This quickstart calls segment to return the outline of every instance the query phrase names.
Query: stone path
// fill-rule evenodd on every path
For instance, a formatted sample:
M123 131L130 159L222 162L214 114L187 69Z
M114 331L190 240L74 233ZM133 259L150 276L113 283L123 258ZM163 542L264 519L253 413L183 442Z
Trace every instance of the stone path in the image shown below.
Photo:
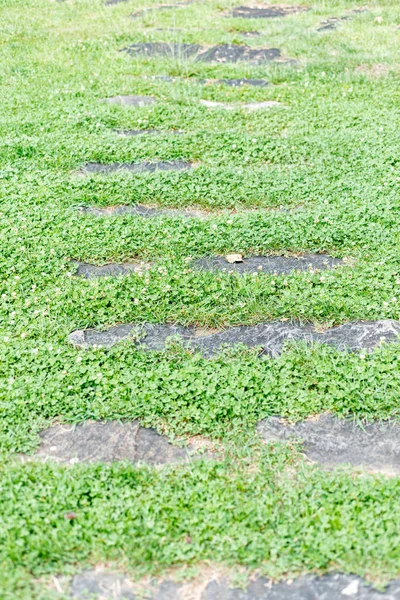
M100 207L82 206L78 209L82 212L92 214L100 217L132 215L148 218L163 217L175 217L198 218L209 216L209 214L204 211L193 209L156 208L140 205L120 205L122 206Z
M279 440L284 441L304 441L304 453L312 460L329 467L347 464L364 467L370 470L388 475L400 475L400 422L376 422L359 424L350 419L341 419L326 413L295 424L290 424L276 417L264 419L257 426L257 430L266 442Z
M242 273L253 273L260 272L274 274L287 274L296 271L323 270L335 267L346 265L346 261L342 259L334 258L324 254L302 254L294 257L278 256L256 256L240 259L236 262L230 263L225 256L210 257L199 259L194 261L193 265L197 268L214 271L224 271ZM238 257L242 257L239 253Z
M102 173L106 174L124 171L135 173L139 173L161 171L179 171L188 170L192 168L191 162L176 160L174 161L161 161L155 162L146 161L135 163L118 163L104 164L96 162L90 162L84 165L80 171L82 174L95 173Z
M121 50L133 56L143 56L154 57L158 56L180 58L196 57L198 61L210 62L235 63L241 61L250 62L254 64L272 61L281 57L280 49L274 48L252 48L245 46L225 44L221 44L207 49L198 44L194 44L155 42L146 42L133 44Z
M131 339L140 345L145 344L145 350L163 350L167 339L172 336L177 336L207 357L213 356L219 352L221 345L233 346L240 343L250 347L261 347L264 354L274 357L280 356L286 340L313 342L327 344L343 351L371 351L382 343L396 341L400 333L400 322L388 320L353 322L329 329L323 333L318 332L310 325L301 325L289 322L274 321L267 323L230 327L223 331L210 331L177 325L127 324L117 325L103 331L92 329L73 331L69 336L69 342L78 347L87 348L91 346L110 347L124 340Z
M271 583L268 579L258 578L250 582L245 589L234 588L224 579L211 579L200 584L191 582L175 583L171 580L152 581L144 585L134 584L128 577L107 571L99 569L85 571L75 576L70 585L71 596L80 600L138 600L144 598L148 600L347 600L400 600L400 581L392 581L383 594L372 588L360 578L352 575L338 574L331 574L320 577L304 576L287 582Z
M41 443L37 451L32 458L44 461L73 464L81 462L108 462L128 460L134 463L143 462L153 465L172 463L188 462L195 448L181 448L170 443L166 437L160 435L153 429L141 427L137 421L122 423L115 421L89 421L76 426L70 425L56 425L40 433Z
M152 266L148 263L143 262L121 263L112 263L98 266L83 262L75 261L71 261L71 264L76 267L75 276L82 277L88 279L103 277L115 277L132 273L143 273Z

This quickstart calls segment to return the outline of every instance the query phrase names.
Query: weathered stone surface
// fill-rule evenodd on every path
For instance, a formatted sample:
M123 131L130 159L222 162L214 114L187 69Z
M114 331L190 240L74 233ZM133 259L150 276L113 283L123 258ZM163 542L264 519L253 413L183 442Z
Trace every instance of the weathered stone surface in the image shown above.
M177 130L170 131L150 129L142 129L140 130L116 130L116 134L123 136L129 136L150 135L181 135L185 132Z
M155 104L156 101L154 97L148 96L127 95L121 96L122 95L108 98L104 101L110 104L130 106L135 106L140 107Z
M257 49L246 46L222 44L209 49L198 55L198 60L205 62L230 63L234 63L242 61L250 62L256 64L265 62L269 62L281 56L280 50L276 48L261 48Z
M266 442L277 440L288 441L292 440L303 441L305 454L314 461L330 467L346 464L365 467L371 470L391 474L400 474L400 422L379 422L358 424L352 420L340 419L326 413L295 424L289 424L276 417L264 419L257 426L257 430Z
M334 258L324 254L304 254L296 257L274 256L256 256L247 258L243 258L243 262L238 262L233 264L229 263L224 256L220 256L200 259L194 262L194 267L209 270L219 270L232 271L240 273L252 273L259 272L275 274L284 274L296 271L323 270L347 264L342 259Z
M274 357L279 356L287 340L325 343L344 351L355 351L362 350L371 351L382 343L395 341L400 334L400 323L393 320L380 320L382 321L355 322L332 328L323 333L319 333L310 325L302 325L290 322L275 321L256 325L231 327L223 331L213 332L209 335L199 334L197 328L174 325L160 325L144 324L140 325L126 324L114 326L104 331L98 331L93 329L83 330L76 330L70 334L69 339L74 345L82 347L97 346L110 347L122 340L131 338L139 344L144 344L148 350L162 350L167 339L172 336L179 336L183 341L199 351L205 356L211 356L219 352L221 345L233 346L240 343L252 347L261 347L264 354Z
M275 101L253 102L254 103L239 104L219 102L200 99L200 103L204 106L210 108L222 108L228 110L234 110L245 109L250 111L263 110L269 109L273 107L282 106L279 102Z
M267 5L269 6L258 6L254 7L244 6L240 6L233 9L232 16L238 18L249 18L253 19L264 18L276 18L303 12L309 8L302 6Z
M89 421L75 427L71 425L56 425L40 433L41 443L34 457L46 461L53 461L61 463L96 462L109 462L126 460L133 462L144 462L154 465L189 461L189 453L187 449L172 445L167 438L160 435L154 430L141 427L137 421L122 423L115 421Z
M256 87L265 87L270 85L270 83L263 79L249 79L244 78L240 79L224 79L218 80L214 83L220 84L224 84L233 87L251 86Z
M400 580L392 581L383 593L379 592L367 584L360 578L354 575L330 574L318 577L314 576L304 576L293 580L274 583L265 578L260 577L250 582L245 589L234 588L225 580L207 580L203 582L198 582L193 586L190 581L177 584L171 580L153 581L144 586L137 585L124 576L98 569L78 573L73 579L71 586L71 596L83 600L137 600L143 597L143 591L147 600L217 600L337 600L349 598L356 600L400 600Z
M94 265L87 263L75 261L71 261L72 265L76 267L75 276L82 277L88 279L103 277L116 277L129 274L133 272L142 273L152 266L148 263L141 262L127 263L113 263L102 265Z
M205 62L230 63L235 63L241 61L246 61L255 64L269 62L281 56L280 50L276 48L251 48L247 46L222 44L206 49L197 44L166 43L164 42L146 42L131 45L121 50L133 56L147 56L149 57L160 56L180 58L187 58L197 56L197 60Z
M102 208L100 207L92 207L82 206L78 208L82 212L88 213L103 217L109 216L130 215L135 215L147 218L162 217L185 217L189 218L200 217L204 217L205 213L201 211L197 210L165 208L156 208L140 205L135 205L131 206L127 205L123 205L119 206L115 206Z
M133 56L145 56L152 57L159 56L181 58L187 58L195 55L203 48L197 44L154 42L145 42L141 43L132 44L122 50Z
M107 174L122 171L128 171L134 173L140 173L160 171L181 171L193 168L190 162L178 160L173 161L160 161L154 162L146 161L135 163L117 163L105 164L94 162L90 162L84 165L81 171L83 173L103 173Z

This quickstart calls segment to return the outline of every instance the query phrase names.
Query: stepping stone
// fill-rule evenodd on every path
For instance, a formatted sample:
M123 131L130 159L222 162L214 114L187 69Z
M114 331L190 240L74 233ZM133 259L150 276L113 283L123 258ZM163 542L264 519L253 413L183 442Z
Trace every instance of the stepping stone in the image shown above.
M247 258L231 263L223 256L199 259L194 262L194 266L201 269L233 272L242 273L254 273L285 274L295 271L324 270L347 264L343 259L334 258L324 254L304 254L296 257L274 256L255 256Z
M154 97L148 96L125 95L127 96L118 96L112 97L105 99L105 103L106 102L110 104L130 106L134 106L141 107L155 104L156 101Z
M330 30L336 29L339 24L344 21L351 20L354 18L354 15L365 12L369 10L363 7L359 7L361 8L356 8L348 12L351 13L340 17L331 17L321 23L317 31L321 31Z
M171 444L166 437L160 435L153 429L141 427L137 421L122 423L115 421L89 421L83 424L75 425L56 425L45 430L40 433L41 443L34 457L47 462L52 461L60 463L97 462L109 462L127 460L134 463L143 462L154 465L189 461L190 457L188 450Z
M79 211L102 217L128 215L134 215L147 218L164 217L174 217L199 218L207 216L207 213L197 210L182 209L154 208L141 205L135 205L133 206L125 205L115 206L102 208L98 207L91 207L83 206L79 207Z
M264 48L256 49L245 46L225 44L221 44L211 48L198 55L198 60L204 62L230 63L234 63L242 61L250 62L255 64L273 61L275 59L281 56L280 50L276 48Z
M141 273L150 268L151 264L142 262L130 263L113 263L99 266L77 261L71 261L71 264L77 267L75 274L76 276L91 279L101 277L116 277L129 274L133 272Z
M179 130L171 131L160 130L150 129L145 129L143 130L114 130L119 135L124 136L128 136L151 135L181 135L185 133Z
M107 174L116 172L125 171L136 173L140 173L160 171L180 171L192 169L191 163L184 161L176 160L174 161L164 161L152 162L146 161L138 163L117 163L105 164L94 162L90 162L83 166L81 170L82 174L91 173L103 173Z
M219 84L223 84L227 85L231 87L240 87L248 85L248 86L261 87L265 87L271 85L268 81L261 79L222 79L217 81L213 83Z
M304 452L311 460L330 467L334 467L345 464L364 467L370 470L390 475L400 475L400 422L390 421L359 424L349 419L341 419L326 413L295 424L290 424L276 417L264 419L258 423L257 430L266 442L279 440L284 441L302 441L304 445Z
M357 576L332 573L324 576L306 575L293 580L274 583L264 577L258 577L247 585L245 589L234 588L224 579L220 580L198 577L194 583L190 580L176 583L171 580L155 580L145 583L145 597L150 600L224 600L337 600L349 598L356 600L400 600L400 580L393 580L383 593L377 591ZM136 584L124 575L98 568L91 570L87 570L74 576L71 583L71 596L80 600L137 600L143 597L143 584Z
M287 340L323 343L333 346L342 351L356 351L360 350L371 351L382 343L396 341L400 335L400 322L388 319L376 321L355 322L332 328L323 333L319 333L310 325L302 325L291 322L273 321L256 325L247 325L231 327L223 331L199 331L195 328L175 325L131 324L118 325L103 331L92 329L73 331L69 336L69 341L75 346L85 348L95 346L108 348L123 340L132 339L138 345L145 345L145 350L163 350L167 339L172 336L177 336L194 349L198 349L206 358L219 353L221 345L235 346L237 344L244 344L250 348L261 347L263 354L275 357L280 355Z
M278 106L282 107L283 105L276 101L270 101L258 102L243 104L239 104L219 102L200 99L200 104L208 108L222 108L228 110L237 110L244 109L252 111L269 109Z
M252 19L286 17L284 16L295 14L309 10L307 7L301 6L291 6L270 5L266 6L260 6L256 7L240 6L233 9L232 16L236 18L248 18Z
M154 42L145 42L133 44L121 50L124 51L133 56L142 56L155 57L159 56L179 58L187 58L195 55L203 48L197 44Z

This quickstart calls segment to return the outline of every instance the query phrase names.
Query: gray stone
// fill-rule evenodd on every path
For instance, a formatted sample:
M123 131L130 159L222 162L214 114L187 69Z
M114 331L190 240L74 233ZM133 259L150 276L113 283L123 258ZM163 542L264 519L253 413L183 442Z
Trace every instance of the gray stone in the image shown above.
M277 358L281 353L285 342L289 340L298 341L325 343L344 351L355 351L362 350L371 351L382 343L396 341L400 333L400 323L392 319L366 322L355 322L332 328L323 333L319 333L310 325L302 325L290 322L273 321L265 324L239 326L216 332L175 325L156 325L148 324L136 325L130 324L118 325L104 331L98 331L93 329L83 330L76 330L70 334L69 339L75 346L86 347L94 346L109 347L123 340L131 338L140 345L144 344L147 350L163 350L167 339L172 336L178 336L184 342L197 349L205 356L211 356L219 352L221 345L233 346L237 344L243 344L249 347L260 347L264 354Z
M159 56L179 58L187 58L195 55L203 48L197 44L154 42L145 42L133 44L121 50L133 56L145 56L152 57Z
M36 459L61 463L98 462L130 461L134 463L143 462L153 465L186 462L190 459L189 450L171 444L166 437L160 435L153 429L142 428L137 421L122 423L115 421L90 421L76 426L70 425L56 425L40 433L41 443L35 455Z
M103 217L110 216L134 215L146 218L163 217L184 217L188 218L199 217L203 217L205 213L198 210L179 209L167 208L154 208L141 205L135 205L131 206L127 205L122 205L120 206L115 206L102 208L100 207L94 207L82 206L78 208L82 212L88 213Z
M280 50L276 48L264 48L256 49L245 46L225 44L221 44L211 48L198 55L198 60L205 62L230 63L234 63L242 61L250 62L256 64L265 62L269 62L281 56Z
M150 105L155 104L156 101L154 97L148 96L127 95L123 96L122 95L108 98L104 101L110 104L130 106L134 106L141 107Z
M107 174L122 171L126 171L134 173L140 173L160 171L180 171L192 169L191 163L189 162L178 160L173 161L162 161L154 162L146 161L135 163L117 163L105 164L94 162L89 162L83 166L81 172L84 173L103 173Z
M324 254L304 254L296 257L274 256L255 256L247 258L243 258L243 262L233 263L229 263L224 256L204 258L194 261L195 268L197 268L214 271L223 271L241 273L254 273L287 274L296 271L323 270L347 264L342 259L334 258Z
M82 572L73 578L71 586L71 596L84 600L138 600L144 597L150 600L184 600L188 598L192 600L337 600L349 598L356 600L400 600L400 581L396 580L390 583L384 592L379 592L370 586L357 576L334 573L318 577L313 575L303 576L293 580L274 583L265 578L260 577L250 582L245 589L234 588L228 584L226 580L219 581L215 580L206 581L192 587L190 581L178 584L170 580L154 581L141 586L136 585L126 577L116 573L112 573L99 569Z
M270 6L258 7L240 6L233 9L232 16L238 18L249 18L253 19L266 18L271 18L284 17L288 15L304 12L307 8L303 6L291 6L269 5Z
M76 267L75 276L82 277L88 279L103 277L115 277L128 274L135 272L143 273L146 269L150 268L150 264L142 262L128 263L112 263L98 266L87 263L75 261L71 261L71 264Z
M287 423L277 417L267 418L258 423L257 430L266 442L277 440L287 441L295 440L304 442L304 452L312 460L330 467L346 464L365 467L372 471L376 471L391 475L400 473L400 422L388 421L359 424L349 419L341 419L326 413L317 417L313 417L301 422L294 424Z
M233 87L251 86L258 87L265 87L271 85L268 81L261 79L248 79L245 78L241 79L222 79L214 82L218 84L224 84Z

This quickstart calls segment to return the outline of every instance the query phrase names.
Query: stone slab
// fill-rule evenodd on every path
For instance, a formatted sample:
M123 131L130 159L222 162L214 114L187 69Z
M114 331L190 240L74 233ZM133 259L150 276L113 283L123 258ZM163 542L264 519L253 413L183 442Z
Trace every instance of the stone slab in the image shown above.
M104 101L109 104L141 107L155 104L156 101L154 97L148 96L126 95L121 95L113 97L107 98Z
M294 440L303 442L304 453L312 460L329 467L334 467L345 464L363 467L375 472L379 472L390 475L400 475L400 422L388 421L361 424L349 419L341 419L326 413L297 423L290 424L276 417L265 419L258 423L257 430L265 441L269 442L277 440L288 441Z
M96 162L90 162L84 165L81 170L81 173L100 173L107 174L125 171L133 173L142 173L160 171L182 171L191 169L192 167L190 162L178 160L172 161L153 161L155 162L146 161L135 163L116 163L104 164Z
M249 62L256 64L272 61L280 57L281 53L279 49L275 48L251 48L247 46L226 44L221 44L207 49L197 44L172 43L160 42L146 42L133 44L121 50L126 52L132 56L143 56L154 57L161 56L165 57L182 58L197 57L197 60L204 62L230 63L234 63L242 61Z
M188 218L203 217L207 214L199 210L164 208L156 208L140 205L135 205L131 206L127 205L120 205L122 206L103 207L93 207L83 206L79 207L79 211L102 217L113 216L134 215L146 218L167 217L183 217Z
M76 268L75 275L84 278L89 279L101 277L116 277L130 274L134 272L139 273L143 273L152 266L148 263L141 262L127 263L113 263L102 265L95 265L83 262L75 261L71 261L71 264Z
M227 110L238 110L243 109L251 111L262 110L268 110L274 107L283 107L283 105L276 101L255 102L243 104L227 103L200 99L200 104L208 108L221 108Z
M158 434L155 430L141 427L137 421L122 423L115 421L90 421L76 426L70 425L56 425L45 430L40 433L41 443L34 457L39 460L73 464L83 462L110 462L127 460L134 463L143 462L153 465L187 462L190 457L188 450L171 444L166 437Z
M295 14L308 10L308 8L304 6L296 6L274 5L270 5L266 6L240 6L233 9L232 16L236 18L258 19L263 18L277 18Z
M364 7L359 7L349 11L349 14L338 17L331 17L320 23L320 27L316 31L323 31L336 29L339 24L345 21L353 19L355 15L361 13L369 11Z
M293 580L274 583L265 578L260 577L250 582L245 589L234 588L225 580L207 580L193 584L189 582L176 583L170 580L151 581L143 586L137 585L124 575L99 569L83 571L73 578L71 584L71 596L80 600L138 600L144 597L150 600L310 600L387 600L400 600L400 579L390 583L384 592L377 591L357 576L337 573L320 576L303 576Z
M199 259L193 262L193 267L201 269L215 271L223 271L239 273L255 273L259 272L273 274L287 274L296 271L306 271L331 269L335 267L342 266L346 264L342 259L334 258L324 254L303 254L295 257L277 256L256 256L243 258L243 262L229 263L224 256L221 256Z
M92 329L72 331L68 340L76 346L86 348L92 346L111 347L119 342L130 338L140 345L145 345L146 350L163 350L167 338L178 335L181 340L208 357L218 353L222 345L233 346L241 344L262 349L262 353L274 357L279 356L287 340L323 343L330 345L344 351L355 351L364 350L369 352L384 342L395 342L400 334L400 322L388 320L353 322L332 328L323 333L318 332L310 325L302 325L291 322L273 321L256 325L246 325L228 328L224 331L210 332L177 325L129 324L118 325L103 331Z
M213 83L220 84L224 84L233 87L251 86L256 87L266 87L270 85L269 81L262 79L249 79L244 78L240 79L220 79Z

